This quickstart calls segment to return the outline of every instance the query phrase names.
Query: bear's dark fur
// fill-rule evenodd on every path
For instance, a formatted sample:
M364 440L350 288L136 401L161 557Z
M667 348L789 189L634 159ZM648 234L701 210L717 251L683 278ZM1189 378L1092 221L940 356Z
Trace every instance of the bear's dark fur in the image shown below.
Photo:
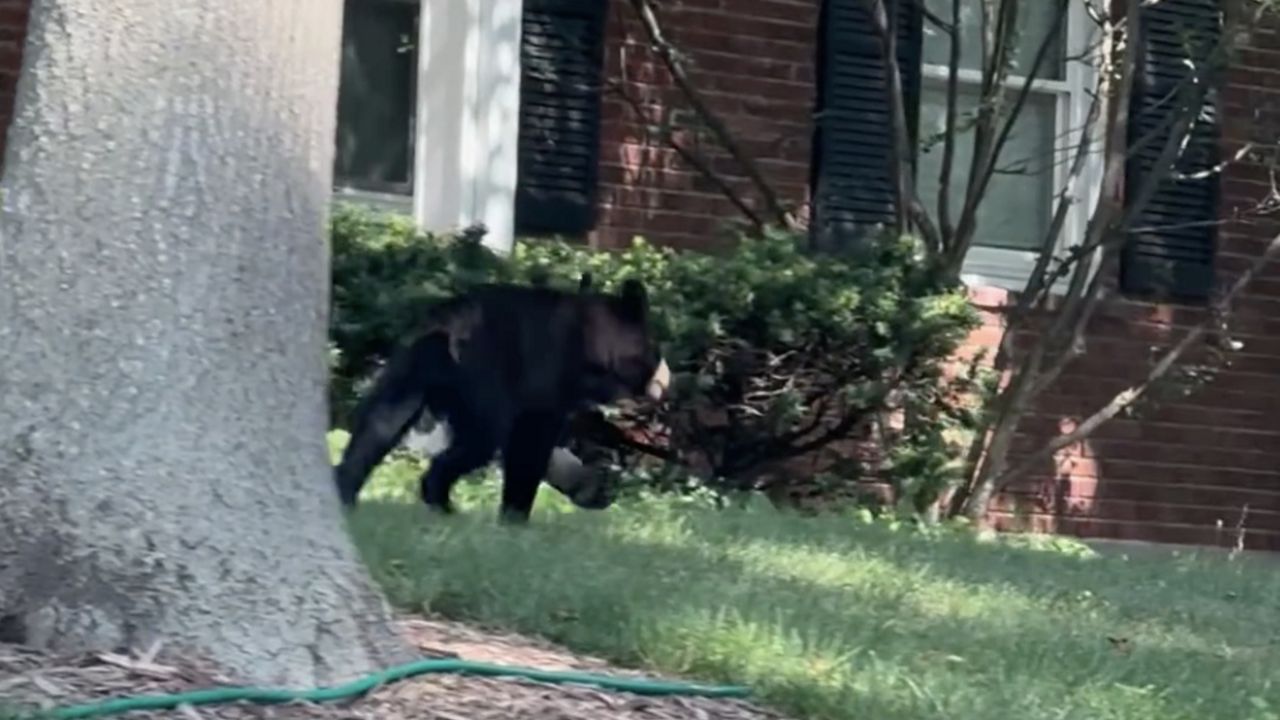
M575 439L570 433L580 431L584 415L576 411L568 421L553 451L543 481L568 499L572 504L581 509L594 510L605 509L613 504L616 487L612 477L603 467L595 467L582 461L570 446ZM449 426L425 410L401 442L422 454L433 458L444 451L449 443ZM589 411L592 421L588 424L594 432L601 425L612 427L599 414L599 408L590 405L585 409ZM592 276L584 272L579 281L579 292L585 292L592 287ZM539 273L530 279L533 286L546 286L549 280L547 273Z
M625 281L618 296L590 291L587 277L577 293L501 284L486 285L437 305L419 336L394 355L354 414L350 441L334 474L343 504L352 506L369 473L425 412L447 423L451 439L421 478L422 499L429 507L450 513L450 490L458 478L483 466L501 452L503 475L501 518L512 521L526 522L555 445L561 442L569 416L580 407L610 403L627 396L661 397L670 381L669 370L650 332L646 289L638 280Z

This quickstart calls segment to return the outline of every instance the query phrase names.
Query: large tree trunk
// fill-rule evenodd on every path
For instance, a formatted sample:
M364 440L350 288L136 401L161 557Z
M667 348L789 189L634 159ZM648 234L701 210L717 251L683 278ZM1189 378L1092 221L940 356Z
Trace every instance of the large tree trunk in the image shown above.
M0 248L0 634L59 651L146 645L157 639L201 653L250 681L295 685L334 682L406 656L382 601L345 534L324 444L329 265L323 227L329 200L342 4L339 0L35 0L4 172Z

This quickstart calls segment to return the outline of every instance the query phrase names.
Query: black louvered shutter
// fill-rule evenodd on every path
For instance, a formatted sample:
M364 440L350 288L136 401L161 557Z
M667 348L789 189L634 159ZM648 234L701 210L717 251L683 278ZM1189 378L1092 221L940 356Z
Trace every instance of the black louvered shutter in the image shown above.
M1191 300L1207 298L1213 286L1220 175L1215 171L1202 178L1177 178L1172 173L1189 174L1212 169L1218 161L1219 120L1217 113L1217 92L1211 85L1205 92L1186 147L1143 211L1136 217L1120 259L1120 288L1133 295ZM1185 107L1191 70L1186 64L1189 56L1200 74L1221 35L1219 0L1164 0L1142 10L1138 61L1129 110L1129 143L1148 137L1153 138L1130 156L1126 166L1126 194L1132 197L1156 161L1171 132L1171 118Z
M523 234L580 233L592 228L595 218L602 73L607 0L524 0L522 21L520 122L515 217L516 232Z
M868 0L826 0L822 3L817 63L817 111L812 161L813 215L811 226L817 246L826 248L841 247L877 223L893 224L895 213L890 154L892 138L889 111L885 97L885 73L882 45L874 28ZM910 147L915 148L918 129L922 27L918 0L886 0L887 8L896 21L897 55L905 100Z

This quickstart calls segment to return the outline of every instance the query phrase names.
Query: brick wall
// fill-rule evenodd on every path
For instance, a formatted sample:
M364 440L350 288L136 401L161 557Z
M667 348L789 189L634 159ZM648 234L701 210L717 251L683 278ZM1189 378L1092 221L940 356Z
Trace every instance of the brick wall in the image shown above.
M992 519L997 527L1049 530L1093 536L1230 545L1244 509L1245 545L1280 549L1280 415L1268 406L1280 400L1280 262L1242 301L1235 326L1246 347L1215 383L1194 395L1165 405L1141 419L1116 419L1080 446L1071 448L994 502ZM663 4L663 25L675 45L693 58L695 85L754 154L789 203L806 202L818 0L683 0ZM723 240L714 234L718 219L733 216L736 210L658 140L645 136L625 102L608 99L603 133L601 219L593 242L615 247L636 233L674 246L712 248ZM1070 366L1020 430L1016 451L1023 454L1091 412L1143 374L1147 348L1199 319L1198 309L1120 300L1108 304L1089 330L1090 353ZM1248 138L1274 144L1280 121L1280 38L1272 28L1256 32L1228 81L1224 157ZM652 122L659 121L661 107L682 106L658 60L645 48L644 36L627 2L614 1L611 19L607 74L645 102ZM1220 233L1219 271L1232 278L1277 230L1276 224L1229 222ZM1249 164L1231 167L1223 179L1223 217L1257 202L1267 191L1265 169ZM996 288L975 288L973 295L988 323L970 338L973 345L991 344L999 338L999 309L1008 296ZM716 166L746 188L740 173L720 154Z
M20 70L30 4L30 0L0 0L0 129L7 129L12 118L16 85ZM3 157L6 133L0 132L0 158Z
M1101 428L1090 440L1068 450L998 501L992 517L1000 527L1029 527L1103 537L1230 545L1237 540L1237 526L1244 527L1244 546L1280 550L1280 414L1273 407L1280 398L1280 263L1273 264L1245 294L1232 318L1235 334L1245 345L1214 382L1192 395L1166 404L1139 419L1116 419ZM1072 365L1021 431L1020 448L1025 451L1052 432L1081 419L1142 376L1148 346L1163 342L1203 316L1198 308L1120 301L1110 304L1088 331L1090 354ZM1280 136L1280 34L1275 24L1255 30L1228 77L1222 112L1225 119L1221 143L1223 157L1231 157L1247 141L1274 146ZM1219 282L1229 282L1250 264L1280 229L1280 215L1248 221L1232 220L1237 210L1247 211L1272 192L1267 170L1258 161L1229 166L1222 179L1222 220L1218 250Z
M689 71L693 84L786 201L797 206L807 201L818 0L685 0L660 3L660 21L672 44L690 56ZM723 219L737 216L737 210L715 187L708 184L645 124L658 125L672 114L682 124L690 115L659 56L649 50L646 34L628 1L610 2L605 76L622 86L627 96L643 105L645 116L640 122L629 101L606 89L602 126L599 228L591 241L600 247L619 247L639 233L674 246L706 248L725 241L718 231ZM700 146L717 170L730 180L753 208L762 206L738 165L724 152L714 152L712 140ZM692 147L696 139L682 135L677 138Z

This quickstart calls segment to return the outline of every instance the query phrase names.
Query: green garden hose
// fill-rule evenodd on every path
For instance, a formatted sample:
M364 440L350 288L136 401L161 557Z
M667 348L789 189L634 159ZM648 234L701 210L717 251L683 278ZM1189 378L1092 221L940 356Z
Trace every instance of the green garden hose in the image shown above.
M247 687L226 687L180 693L128 696L105 701L64 707L53 711L50 716L58 720L97 717L132 711L172 708L182 704L196 705L248 701L264 704L297 701L323 702L350 697L365 693L377 685L421 674L446 672L473 675L514 677L549 683L575 683L645 695L679 695L713 697L743 697L750 692L745 686L713 686L605 676L571 671L551 671L450 659L426 659L389 668L337 686L307 690L293 690Z

